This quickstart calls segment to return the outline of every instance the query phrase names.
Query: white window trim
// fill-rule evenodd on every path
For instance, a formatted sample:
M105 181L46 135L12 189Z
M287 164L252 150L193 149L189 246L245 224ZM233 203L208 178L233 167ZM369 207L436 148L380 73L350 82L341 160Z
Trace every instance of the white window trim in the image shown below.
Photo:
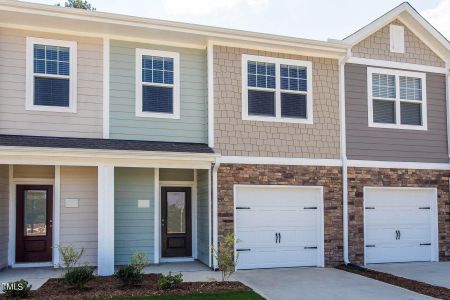
M244 54L242 56L242 120L262 121L275 122L292 123L313 124L313 102L312 79L312 62L308 61L304 61L261 56L257 56ZM267 116L253 116L248 114L248 61L253 61L269 63L275 63L275 72L276 82L275 89L263 88L250 88L256 90L260 90L275 91L275 111L276 115L275 117ZM280 87L281 78L280 73L280 64L285 64L294 66L305 67L307 68L307 92L301 94L306 94L307 98L307 119L297 118L281 117L281 93L282 91ZM297 91L287 91L294 93Z
M137 48L136 51L136 98L136 108L135 112L137 117L165 118L170 119L180 119L180 65L179 63L180 59L180 55L176 52L172 52ZM166 84L150 83L145 83L146 85L163 86L168 86L173 87L173 113L144 112L142 110L143 103L142 102L142 93L143 89L142 74L142 56L153 56L168 57L174 59L174 79L173 77L174 82L173 85Z
M405 47L404 30L404 26L391 24L390 27L390 52L397 53L405 53ZM397 33L402 35L401 36L400 41L398 38L400 37L396 36Z
M77 41L70 41L47 39L32 37L27 37L26 40L26 110L56 112L77 113ZM69 76L58 75L40 74L42 77L65 78L69 79L69 107L57 107L41 105L34 105L34 44L48 45L52 46L67 47L69 48L70 60L69 59L70 72Z
M427 110L426 87L426 73L397 70L389 69L375 68L367 67L367 78L368 112L368 126L376 128L408 129L409 130L427 130ZM396 98L387 99L395 102L396 124L377 123L373 121L373 106L372 85L372 73L377 73L391 75L396 75ZM404 76L420 78L422 81L422 101L404 100L400 99L400 86L399 77ZM401 124L400 102L421 103L422 115L422 125L411 125Z

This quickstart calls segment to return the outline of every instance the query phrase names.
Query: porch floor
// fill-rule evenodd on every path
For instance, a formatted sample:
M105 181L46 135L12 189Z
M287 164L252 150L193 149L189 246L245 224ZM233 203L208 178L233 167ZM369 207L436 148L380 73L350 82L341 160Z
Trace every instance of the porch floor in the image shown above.
M195 281L203 281L220 280L220 273L211 271L207 266L197 261L191 262L169 263L162 263L158 265L150 265L144 269L144 273L159 273L168 274L169 272L176 273L182 273L184 281L190 282ZM0 285L3 283L24 279L28 281L32 286L32 290L37 289L45 283L48 279L61 277L63 273L63 269L57 269L50 267L37 267L35 268L8 268L0 271Z

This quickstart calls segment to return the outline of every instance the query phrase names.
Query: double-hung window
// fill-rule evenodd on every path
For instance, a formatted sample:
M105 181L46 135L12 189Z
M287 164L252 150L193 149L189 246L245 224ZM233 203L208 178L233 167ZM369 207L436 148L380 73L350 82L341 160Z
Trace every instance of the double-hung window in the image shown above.
M244 120L301 123L311 124L313 120L312 111L312 62L277 58L248 55L242 55L242 114Z
M426 90L426 74L414 72L386 69L368 68L368 109L369 126L374 127L425 130L427 129Z
M170 52L142 49L136 49L136 116L141 117L167 118L176 119L180 118L179 70L179 54L174 52Z
M26 109L31 110L66 112L76 112L76 97L77 93L76 70L76 42L44 39L29 37L27 39L27 74Z

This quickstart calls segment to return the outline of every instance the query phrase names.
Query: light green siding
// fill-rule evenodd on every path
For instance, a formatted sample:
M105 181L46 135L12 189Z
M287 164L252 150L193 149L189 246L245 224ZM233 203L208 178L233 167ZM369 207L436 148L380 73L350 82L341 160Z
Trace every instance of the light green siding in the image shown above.
M150 261L154 261L154 169L142 168L115 168L115 265L121 265L129 263L130 258L133 252L137 250L145 253ZM138 208L138 200L150 200L150 208Z
M209 266L210 252L209 247L210 243L209 236L210 229L209 224L209 174L208 170L197 170L197 249L198 259Z
M180 142L207 143L207 84L206 51L198 49L190 49L117 41L111 41L110 66L110 137L114 139L127 139L161 141ZM180 120L143 117L135 117L135 56L136 48L142 48L176 52L180 53Z
M194 170L192 169L160 169L160 178L159 176L160 181L194 181Z

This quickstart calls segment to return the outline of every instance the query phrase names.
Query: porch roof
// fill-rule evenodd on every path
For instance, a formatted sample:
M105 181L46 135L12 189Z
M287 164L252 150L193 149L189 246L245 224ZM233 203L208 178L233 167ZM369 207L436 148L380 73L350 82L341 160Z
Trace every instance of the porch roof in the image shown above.
M86 149L99 150L121 150L140 151L159 152L198 153L211 154L215 152L207 144L193 143L167 142L153 141L122 140L114 139L84 138L58 137L34 136L18 135L0 135L0 146L10 146L48 148Z

